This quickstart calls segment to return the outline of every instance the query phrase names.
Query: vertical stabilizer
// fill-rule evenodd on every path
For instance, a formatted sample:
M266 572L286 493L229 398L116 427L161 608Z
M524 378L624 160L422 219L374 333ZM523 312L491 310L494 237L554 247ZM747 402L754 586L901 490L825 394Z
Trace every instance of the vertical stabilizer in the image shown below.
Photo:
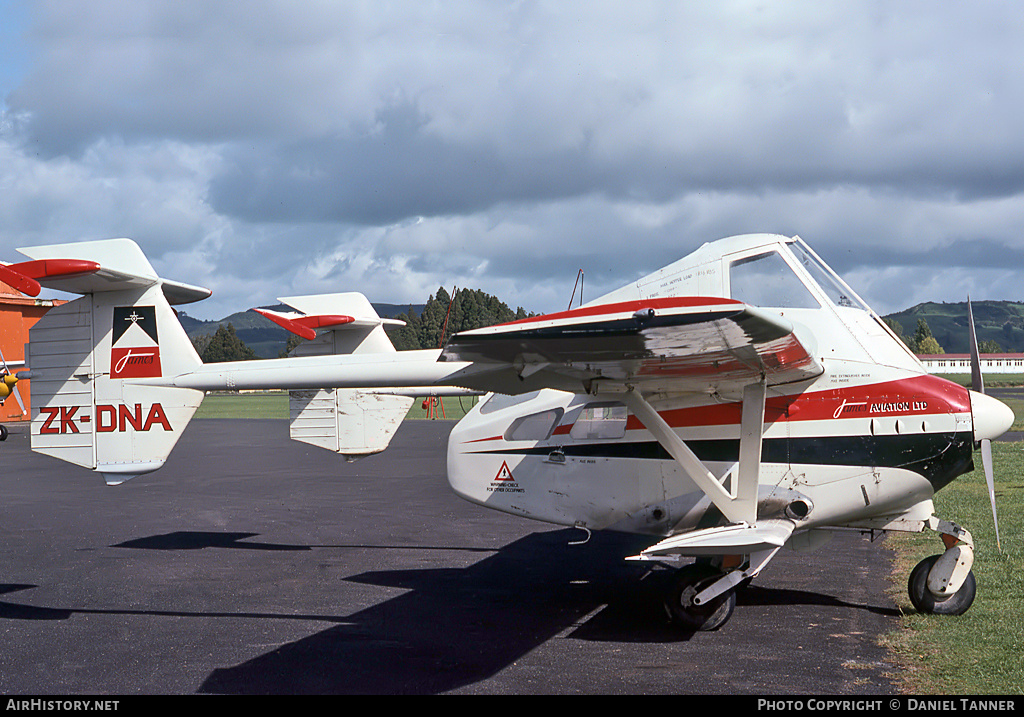
M169 304L158 280L147 282L125 282L131 287L95 292L50 310L31 330L26 354L33 370L31 439L33 450L100 472L108 483L115 484L161 467L203 398L203 392L189 389L137 385L134 380L171 375L192 369L202 364Z
M327 389L290 391L290 438L342 454L351 458L380 452L386 449L415 399L407 396L376 393L371 390L331 388ZM361 354L393 354L395 349L384 328L385 324L404 325L404 322L381 318L364 295L354 292L283 298L279 300L302 313L288 315L259 312L293 331L316 326L315 336L295 348L293 356L315 356Z

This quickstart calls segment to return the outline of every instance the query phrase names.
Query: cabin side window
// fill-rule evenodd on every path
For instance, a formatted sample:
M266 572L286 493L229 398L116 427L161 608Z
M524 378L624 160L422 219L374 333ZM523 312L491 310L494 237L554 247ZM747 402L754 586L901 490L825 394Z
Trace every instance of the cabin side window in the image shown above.
M570 430L570 436L575 440L598 439L615 439L622 438L625 434L628 412L625 405L617 403L588 404L582 411Z
M769 308L819 308L820 305L782 257L775 251L769 252L733 261L730 265L729 277L731 298L755 306Z
M550 437L563 414L563 409L558 408L520 417L513 422L506 431L504 438L509 441L536 441L545 440Z

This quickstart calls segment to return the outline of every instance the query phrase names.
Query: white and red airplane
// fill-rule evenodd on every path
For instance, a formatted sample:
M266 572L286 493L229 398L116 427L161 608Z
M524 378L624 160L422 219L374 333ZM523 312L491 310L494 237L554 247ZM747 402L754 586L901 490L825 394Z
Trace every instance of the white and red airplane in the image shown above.
M1014 415L1003 402L928 374L918 360L835 273L801 239L759 233L706 244L687 257L578 309L455 334L442 349L396 352L369 302L360 293L284 298L295 313L271 312L271 319L311 339L291 358L203 365L170 307L209 296L208 290L159 278L136 243L122 239L22 249L40 285L84 295L49 312L31 331L27 362L32 369L32 449L96 471L113 484L160 467L208 390L279 388L292 390L291 437L353 457L384 450L415 396L473 393L487 394L450 433L447 476L454 492L470 501L510 514L582 529L627 531L651 536L651 545L633 559L682 564L667 604L674 619L689 629L708 630L722 626L734 610L736 589L758 575L781 548L817 548L835 529L937 531L946 549L913 569L908 588L915 607L928 613L961 614L974 601L973 540L968 532L934 514L933 494L973 467L973 449L980 444L992 495L989 442L1009 429Z

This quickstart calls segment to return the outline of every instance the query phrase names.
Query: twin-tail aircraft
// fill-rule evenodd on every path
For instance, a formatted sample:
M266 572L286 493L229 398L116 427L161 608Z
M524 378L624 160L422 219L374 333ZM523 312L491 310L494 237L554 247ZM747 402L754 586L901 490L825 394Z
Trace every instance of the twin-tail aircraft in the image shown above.
M799 238L760 234L726 238L578 309L457 333L440 349L396 352L368 299L353 293L282 298L295 311L263 314L309 340L288 358L203 365L171 307L207 297L209 290L160 278L135 242L121 239L21 249L41 286L83 295L50 311L31 331L27 360L33 371L31 439L33 450L94 470L112 484L159 469L207 391L278 388L291 390L291 437L351 458L384 451L415 396L483 394L483 398L451 431L447 452L448 481L456 494L474 503L521 517L582 529L623 531L649 536L651 545L630 559L662 563L677 568L665 603L673 620L690 630L714 630L734 611L736 591L760 574L781 549L810 550L824 544L833 530L937 532L945 550L915 567L908 582L911 601L923 613L962 614L975 599L971 533L934 513L933 493L974 468L974 448L980 444L991 491L988 443L1008 430L1014 418L1008 406L984 394L931 375L873 311Z

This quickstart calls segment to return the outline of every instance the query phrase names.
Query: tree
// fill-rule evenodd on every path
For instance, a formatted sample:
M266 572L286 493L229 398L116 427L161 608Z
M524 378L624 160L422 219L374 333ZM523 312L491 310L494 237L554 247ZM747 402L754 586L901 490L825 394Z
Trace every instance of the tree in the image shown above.
M197 354L202 357L212 338L212 334L202 334L204 335L197 336L191 339L191 342Z
M945 353L943 349L934 337L925 319L919 318L917 326L914 335L908 345L908 346L914 353L922 355L928 355L941 354Z
M210 363L254 359L258 358L254 351L250 348L238 337L232 323L220 326L210 339L201 356L204 363Z
M444 288L439 287L437 294L429 297L420 316L417 336L419 347L424 349L441 347L441 334L449 308L451 297Z
M934 337L929 336L921 340L918 344L916 353L922 355L929 355L944 354L945 352Z
M889 327L900 341L909 346L910 341L903 333L902 325L896 320L889 318L883 318L883 322Z
M405 326L386 326L385 330L397 351L414 350L420 348L418 336L419 332L419 316L411 306L405 314L398 314L392 318L405 322Z
M496 297L479 290L467 289L458 290L453 301L451 295L441 286L435 295L430 296L419 316L412 308L405 314L394 317L407 323L406 327L388 328L389 336L397 350L426 349L436 349L455 333L512 321L533 316L520 307L514 312Z

